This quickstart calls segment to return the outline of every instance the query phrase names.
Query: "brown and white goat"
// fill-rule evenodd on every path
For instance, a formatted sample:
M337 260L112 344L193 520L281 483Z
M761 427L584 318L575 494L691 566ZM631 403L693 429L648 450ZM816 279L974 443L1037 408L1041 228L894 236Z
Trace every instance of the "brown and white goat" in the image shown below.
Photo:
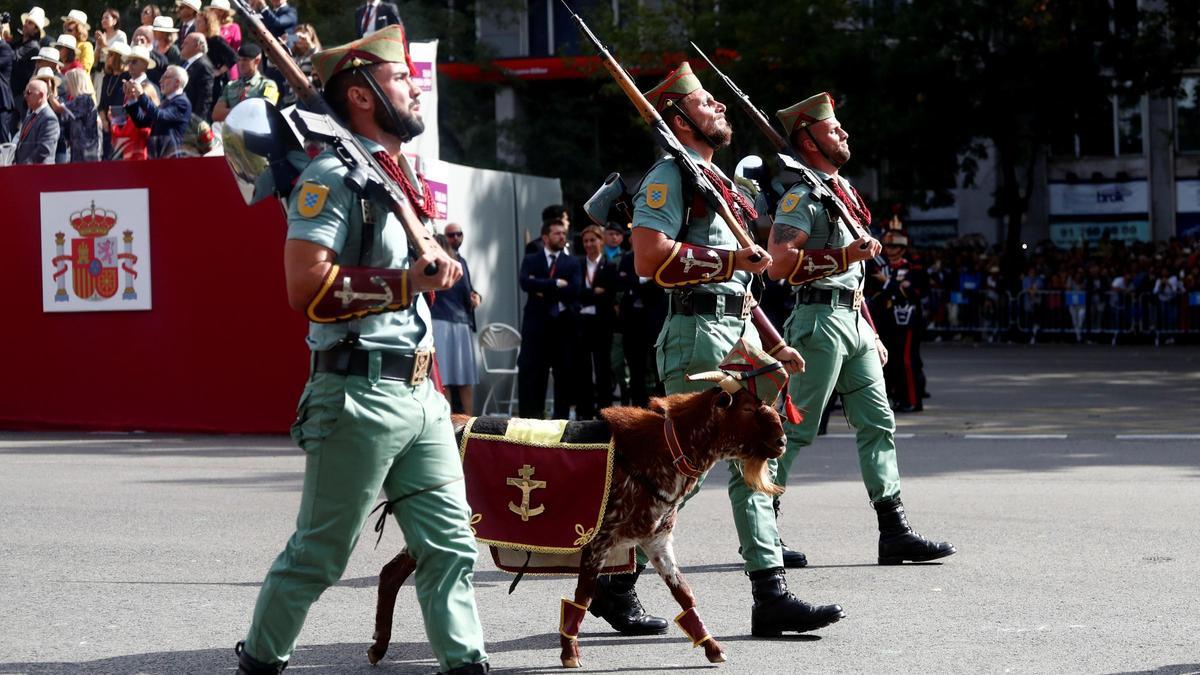
M696 645L702 646L709 661L716 663L726 660L722 646L708 634L696 611L696 600L675 559L672 540L678 506L697 484L698 479L720 459L740 459L745 480L749 487L773 495L782 491L771 482L767 462L782 455L786 441L779 413L743 389L730 393L716 387L705 391L653 399L648 409L618 406L600 411L615 441L615 459L607 509L598 533L581 551L581 564L573 602L563 597L560 633L562 666L580 667L579 627L596 590L598 572L613 547L637 544L646 554L684 612L675 620ZM394 607L399 588L419 563L405 550L381 569L374 641L367 654L373 665L385 656L390 638ZM455 416L456 433L461 434L468 417Z

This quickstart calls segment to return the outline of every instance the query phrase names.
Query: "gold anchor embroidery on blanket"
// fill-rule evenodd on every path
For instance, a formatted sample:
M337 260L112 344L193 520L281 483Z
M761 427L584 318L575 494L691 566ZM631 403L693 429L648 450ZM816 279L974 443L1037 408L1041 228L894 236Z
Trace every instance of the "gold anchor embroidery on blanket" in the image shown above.
M529 518L543 513L545 509L544 504L530 509L530 494L533 490L547 487L546 481L536 480L530 480L537 469L526 463L518 472L521 478L506 478L506 485L517 487L522 491L523 496L519 507L511 501L508 506L513 513L521 516L522 521L528 522Z

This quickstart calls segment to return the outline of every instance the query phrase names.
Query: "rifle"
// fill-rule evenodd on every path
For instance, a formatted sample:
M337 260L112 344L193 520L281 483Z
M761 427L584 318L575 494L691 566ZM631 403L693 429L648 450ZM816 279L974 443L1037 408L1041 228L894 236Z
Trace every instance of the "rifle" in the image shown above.
M643 119L650 127L657 145L672 158L686 180L690 180L694 188L717 213L726 224L741 247L752 248L755 244L734 215L717 188L702 171L668 127L661 116L637 88L628 73L565 0L561 0L584 35L598 52L605 67L636 108ZM751 256L752 263L761 260L761 256L756 253Z
M371 153L336 115L324 98L289 55L286 49L267 28L245 0L231 0L232 4L243 14L270 59L279 69L301 103L292 113L292 118L305 138L329 145L349 171L345 179L346 185L360 194L371 194L388 205L399 220L411 245L418 257L441 249L417 216L405 193L388 175ZM437 274L438 264L434 262L426 266L424 272L428 277ZM406 159L402 156L399 163L406 164Z
M830 207L842 221L846 223L856 238L871 236L851 215L847 207L810 168L804 165L789 141L775 129L767 116L751 102L750 98L727 76L723 73L695 43L690 42L693 47L732 92L737 100L741 109L776 148L784 168L792 172L809 187L814 198ZM883 265L881 258L877 257L876 262Z

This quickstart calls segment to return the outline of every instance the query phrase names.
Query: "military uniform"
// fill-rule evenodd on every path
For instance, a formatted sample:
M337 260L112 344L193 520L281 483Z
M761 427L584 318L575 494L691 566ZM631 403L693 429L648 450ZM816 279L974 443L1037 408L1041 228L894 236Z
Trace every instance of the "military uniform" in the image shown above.
M841 265L829 265L835 272L797 286L795 306L784 327L784 339L805 358L805 374L792 378L788 388L795 405L809 412L800 424L784 423L788 447L778 463L777 484L785 487L792 465L803 448L811 444L817 434L823 409L835 390L841 397L848 420L856 431L860 471L870 499L878 515L881 535L879 563L894 563L910 560L930 560L955 553L953 545L927 541L909 529L901 501L895 441L895 420L888 401L875 330L860 310L865 271L863 262L846 263L848 247L857 239L848 225L832 220L825 206L811 197L812 188L803 181L789 188L775 209L775 228L792 228L808 235L804 248L811 271L814 261L833 261L840 253ZM834 117L832 97L821 93L777 113L788 135ZM837 195L864 229L870 224L870 215L865 203L845 178L817 172L818 177ZM797 262L797 270L806 258L803 254Z
M443 671L483 663L487 657L471 582L476 548L448 403L425 375L433 353L432 319L423 296L419 294L404 309L369 314L351 322L311 322L306 342L314 354L312 373L300 400L291 436L307 455L304 483L295 533L273 564L260 591L242 653L242 672L272 672L290 657L310 605L341 576L381 488L391 502L407 546L419 562L415 572L417 595L430 645ZM365 202L344 184L345 166L329 151L317 157L301 174L288 205L288 239L315 243L336 253L338 265L403 270L410 265L408 242L401 223L384 204ZM404 58L394 44L379 46L394 31L386 30L350 46L393 62ZM376 142L359 137L372 154L383 150ZM345 47L326 53L334 59ZM418 178L408 170L408 179L418 185Z
M277 105L279 97L279 90L277 84L272 80L263 76L262 72L257 72L249 78L240 78L227 84L221 94L218 100L223 101L231 109L246 98L264 98Z

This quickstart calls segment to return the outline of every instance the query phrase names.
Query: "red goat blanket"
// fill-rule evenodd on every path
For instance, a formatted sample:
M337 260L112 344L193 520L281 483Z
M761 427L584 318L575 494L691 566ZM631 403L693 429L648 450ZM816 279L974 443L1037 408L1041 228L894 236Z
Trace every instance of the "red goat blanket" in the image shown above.
M459 440L472 528L479 541L493 546L493 558L499 568L514 572L525 570L531 573L577 573L579 550L594 538L605 515L612 474L614 447L607 423L488 418L470 418ZM618 567L632 566L631 548L620 555Z

